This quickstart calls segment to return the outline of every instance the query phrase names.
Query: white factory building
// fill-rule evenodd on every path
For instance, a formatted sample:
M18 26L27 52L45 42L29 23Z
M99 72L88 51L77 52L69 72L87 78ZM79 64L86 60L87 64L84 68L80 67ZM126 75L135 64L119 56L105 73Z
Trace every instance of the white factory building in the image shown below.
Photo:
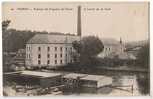
M74 41L78 41L80 40L80 36L73 35L61 34L37 34L27 42L26 47L26 62L25 60L26 66L41 66L39 67L46 66L58 66L65 65L69 63L71 63L75 61L75 59L73 59L73 53L75 53L75 51L73 47L72 46L72 42Z

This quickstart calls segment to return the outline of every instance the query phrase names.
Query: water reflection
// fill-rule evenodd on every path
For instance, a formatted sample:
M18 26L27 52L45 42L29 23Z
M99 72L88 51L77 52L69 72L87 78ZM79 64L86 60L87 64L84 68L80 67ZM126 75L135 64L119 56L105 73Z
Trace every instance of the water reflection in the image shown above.
M131 95L129 96L136 95L141 95L138 89L137 76L135 75L115 75L114 77L113 75L113 80L112 85L104 86L100 88L96 89L97 88L80 88L79 92L78 90L76 94L75 90L74 93L71 93L73 92L69 90L69 92L65 92L65 95L72 95L70 94L81 95L86 95L95 94L102 95L106 95L111 96L109 95L116 96L127 96Z
M138 89L137 76L135 75L115 75L117 76L113 76L113 82L111 86L107 86L102 88L98 91L98 94L111 95L117 95L121 96L130 95L141 95Z

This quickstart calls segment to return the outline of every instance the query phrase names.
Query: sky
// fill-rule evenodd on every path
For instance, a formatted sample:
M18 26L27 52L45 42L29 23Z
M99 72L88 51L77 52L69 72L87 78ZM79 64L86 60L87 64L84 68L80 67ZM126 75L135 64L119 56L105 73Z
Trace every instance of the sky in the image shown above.
M86 36L91 35L97 36L100 38L113 38L119 40L121 36L123 41L127 42L128 41L137 41L144 40L148 39L149 33L149 25L148 20L149 22L148 13L149 3L147 2L81 2L83 3L75 2L22 2L3 2L2 7L2 20L11 20L11 22L9 28L13 28L19 30L25 30L54 32L58 32L76 34L77 32L77 9L78 5L81 5L81 9L82 31L82 36Z

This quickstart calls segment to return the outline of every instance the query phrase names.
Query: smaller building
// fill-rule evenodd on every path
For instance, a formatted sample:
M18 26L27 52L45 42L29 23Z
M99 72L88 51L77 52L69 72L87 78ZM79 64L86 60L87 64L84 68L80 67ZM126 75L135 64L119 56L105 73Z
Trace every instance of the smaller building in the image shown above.
M25 49L20 49L16 52L16 56L13 57L12 62L14 64L20 67L24 67L25 65L25 56L26 54Z
M84 74L74 73L70 73L63 76L63 78L64 82L63 80L63 84L66 85L71 89L80 90L77 92L84 93L98 93L99 89L103 88L103 87L111 85L113 81L114 80L110 77L105 76L101 75L94 75Z
M81 88L80 86L81 90L80 88L81 92L90 93L97 93L102 89L100 88L104 88L104 87L112 85L113 79L110 77L99 75L87 75L87 76L80 78L81 84Z
M135 56L135 58L138 54L138 53L142 47L143 46L136 46L134 47L128 48L127 47L126 52L131 54Z
M59 85L61 84L61 76L63 76L59 73L49 73L45 72L33 71L29 71L25 70L27 71L14 72L10 73L6 73L3 75L7 77L4 77L9 80L7 81L13 81L17 83L22 85L33 86L37 85L43 87L49 87Z
M19 84L17 85L31 86L35 86L43 88L54 88L52 87L56 88L58 86L62 86L62 90L65 91L67 91L68 88L68 91L73 92L77 92L77 91L81 93L82 92L88 93L89 92L93 93L97 93L99 89L108 85L111 85L112 83L112 78L110 77L105 76L101 75L92 75L76 73L66 73L66 74L45 72L35 71L29 71L25 70L27 71L13 72L9 73L5 73L4 76L7 76L4 78L8 80L6 81L9 81L14 82Z
M125 49L126 49L124 44L123 43L121 39L119 40L121 41L114 40L116 39L106 38L102 38L101 42L102 40L104 47L103 51L97 56L103 58L108 57L109 59L109 57L114 55L118 55L122 53L124 53Z
M112 83L112 78L110 77L99 75L88 75L86 76L81 78L80 80L84 81L84 84L81 85L84 87L94 87L99 88L107 85L111 85ZM86 84L88 83L86 82L92 82L90 83Z

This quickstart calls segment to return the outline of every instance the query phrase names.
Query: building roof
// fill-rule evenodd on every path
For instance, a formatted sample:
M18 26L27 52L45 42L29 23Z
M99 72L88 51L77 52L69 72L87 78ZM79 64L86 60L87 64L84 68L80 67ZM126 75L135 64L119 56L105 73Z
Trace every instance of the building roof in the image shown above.
M125 53L120 53L119 55L119 59L122 59L129 60L127 59L132 60L136 60L136 58L133 54L124 52Z
M66 78L73 79L77 79L78 77L82 78L81 77L87 76L87 74L83 74L75 73L70 73L68 74L67 74L63 77Z
M33 71L29 71L25 70L27 71L23 71L19 74L30 76L43 77L51 77L60 76L62 74L58 73L49 73L45 72Z
M97 85L98 88L103 86L112 84L112 78L110 77L105 76L101 75L91 75L87 74L73 73L68 73L70 74L66 74L63 78L72 79L77 79L79 76L80 80L87 81L94 81L98 84ZM89 84L85 84L85 86L87 85Z
M105 76L101 75L88 75L85 77L81 78L81 80L92 81L93 81L97 82L97 86L98 88L104 86L112 84L113 79L110 77Z
M104 46L107 45L119 45L120 43L120 42L114 39L110 38L101 38L102 43L103 41Z
M65 43L73 43L71 42L80 40L80 37L75 35L60 34L36 34L35 36L30 39L27 43L28 44L53 44L51 43L55 44L62 43L60 44Z
M102 79L104 76L94 75L88 75L80 79L87 80L98 81Z

